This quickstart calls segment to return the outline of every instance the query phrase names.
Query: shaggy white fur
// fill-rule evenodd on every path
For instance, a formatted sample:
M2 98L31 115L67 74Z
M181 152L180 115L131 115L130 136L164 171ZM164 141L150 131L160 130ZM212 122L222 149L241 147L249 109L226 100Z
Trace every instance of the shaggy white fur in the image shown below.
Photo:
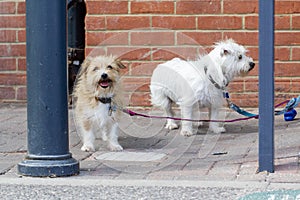
M210 75L219 86L225 88L234 77L247 74L251 70L254 68L253 58L246 56L246 49L242 46L235 43L231 38L217 43L209 54L200 56L196 61L187 61L177 58L175 58L167 62L158 65L154 71L151 80L150 88L151 92L152 104L163 108L168 116L173 116L174 114L172 110L172 102L178 104L181 110L181 117L191 119L193 116L193 108L198 105L202 107L206 107L210 109L210 120L218 120L219 110L223 105L223 91L215 86L209 79ZM181 135L189 136L192 135L192 123L187 121L182 121L182 126ZM209 130L215 133L225 132L225 128L219 126L219 123L211 122L209 126ZM179 126L173 121L175 120L167 119L166 129L175 129Z

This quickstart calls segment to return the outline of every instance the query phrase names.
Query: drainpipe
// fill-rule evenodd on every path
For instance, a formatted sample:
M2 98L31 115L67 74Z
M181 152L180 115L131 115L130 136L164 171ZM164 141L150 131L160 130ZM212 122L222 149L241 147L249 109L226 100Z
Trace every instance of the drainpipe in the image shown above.
M66 1L58 0L26 0L26 27L27 81L27 143L28 151L25 160L18 164L18 171L20 175L39 177L54 177L75 175L79 173L79 165L78 161L74 159L69 151L68 109L67 80L67 21L66 10L67 8Z
M80 67L85 57L85 27L86 5L84 1L85 0L68 0L68 61L69 83L69 94L72 94L73 90L74 83Z

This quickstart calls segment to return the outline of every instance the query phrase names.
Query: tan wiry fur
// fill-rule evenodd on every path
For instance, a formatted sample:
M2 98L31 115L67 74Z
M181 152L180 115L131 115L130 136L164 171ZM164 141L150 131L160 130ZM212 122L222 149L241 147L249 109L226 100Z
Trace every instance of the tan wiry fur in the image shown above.
M86 151L95 151L95 147L94 143L97 132L101 131L103 140L108 140L108 146L111 151L119 151L123 149L118 142L118 127L117 123L120 113L118 109L114 110L115 105L121 106L121 90L119 81L120 79L120 69L124 69L126 67L118 60L117 60L112 56L99 56L97 57L87 58L82 65L75 88L73 96L75 100L75 118L78 125L83 145L81 150ZM100 102L101 98L111 99L111 103ZM113 111L110 109L113 108Z

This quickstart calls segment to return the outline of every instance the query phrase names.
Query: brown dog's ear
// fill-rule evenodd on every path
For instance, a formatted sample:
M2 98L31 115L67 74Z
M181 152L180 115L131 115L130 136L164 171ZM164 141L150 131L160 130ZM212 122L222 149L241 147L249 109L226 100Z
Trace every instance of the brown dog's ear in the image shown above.
M86 74L88 68L91 63L92 59L88 57L87 57L81 65L78 75L79 77L83 75L84 74Z
M88 68L88 67L91 63L92 62L92 58L89 57L85 58L85 59L81 66L83 67L81 68Z
M122 60L115 60L116 65L121 69L125 69L127 67L120 61Z

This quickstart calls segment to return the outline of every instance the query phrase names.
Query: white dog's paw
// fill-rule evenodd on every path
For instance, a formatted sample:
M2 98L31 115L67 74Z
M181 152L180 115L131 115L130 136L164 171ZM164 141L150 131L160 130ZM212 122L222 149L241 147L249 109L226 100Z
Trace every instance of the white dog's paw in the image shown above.
M182 130L180 133L180 135L185 136L191 136L194 134L190 131L186 130Z
M209 127L209 130L214 133L222 133L226 132L226 129L223 127Z
M122 146L118 144L114 144L110 143L108 146L108 148L112 151L122 151L123 149L123 147Z
M102 134L102 139L103 141L107 141L108 139L107 134L105 133Z
M87 152L91 152L95 151L95 149L93 145L92 144L88 145L84 144L81 148L81 150Z
M175 123L167 123L165 127L165 128L170 130L177 129L180 127Z

